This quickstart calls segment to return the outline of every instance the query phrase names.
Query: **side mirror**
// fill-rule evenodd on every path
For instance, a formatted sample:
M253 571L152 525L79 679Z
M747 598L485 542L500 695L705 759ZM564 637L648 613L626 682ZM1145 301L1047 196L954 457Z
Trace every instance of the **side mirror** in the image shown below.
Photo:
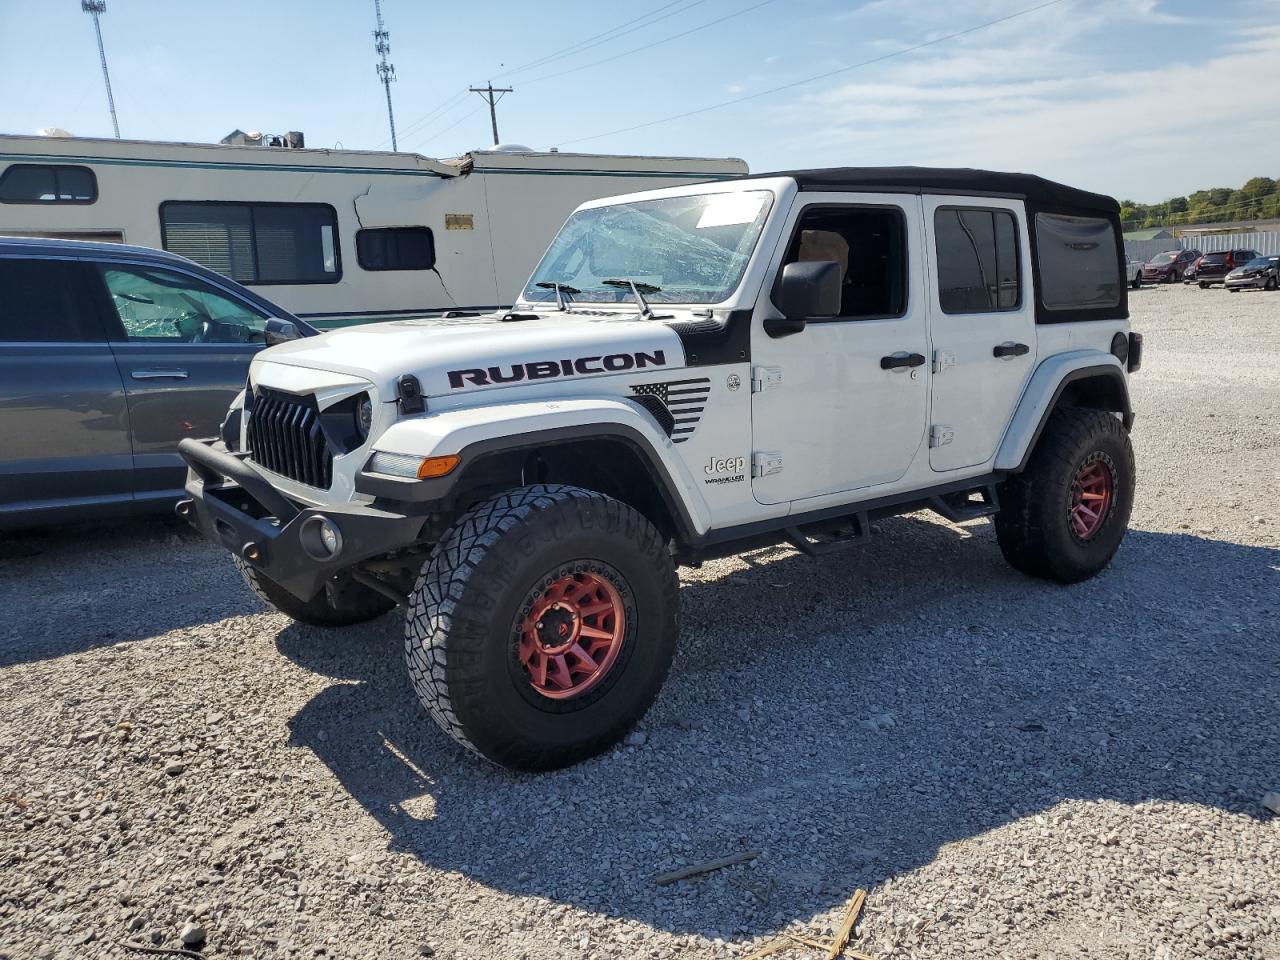
M267 346L272 346L299 339L302 335L300 330L296 324L290 321L272 317L267 320L264 330L264 340Z
M770 336L778 337L801 332L809 319L825 319L838 316L840 311L842 288L842 269L839 263L832 261L804 261L788 264L784 267L773 297L774 303L783 314L783 319L765 320L765 330Z

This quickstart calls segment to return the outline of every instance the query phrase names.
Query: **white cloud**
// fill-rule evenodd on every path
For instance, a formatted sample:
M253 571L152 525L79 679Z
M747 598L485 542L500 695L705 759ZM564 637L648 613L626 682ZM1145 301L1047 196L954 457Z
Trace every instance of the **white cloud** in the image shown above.
M1096 190L1149 201L1212 185L1237 185L1251 175L1276 175L1280 144L1280 111L1259 109L1258 99L1239 96L1242 81L1252 90L1280 90L1280 26L1253 26L1208 58L1144 69L1123 69L1093 53L1089 32L1116 27L1109 17L1164 17L1155 0L1116 0L1102 8L1079 9L1046 32L1045 24L1017 23L1022 36L975 36L970 43L886 63L875 80L846 82L768 111L791 131L784 139L792 153L767 165L908 163L977 166L1032 171ZM973 14L984 0L957 0ZM1214 105L1210 111L1192 109L1195 103Z
M726 86L725 89L729 94L738 94L744 92L746 88L742 85L737 83L731 83Z

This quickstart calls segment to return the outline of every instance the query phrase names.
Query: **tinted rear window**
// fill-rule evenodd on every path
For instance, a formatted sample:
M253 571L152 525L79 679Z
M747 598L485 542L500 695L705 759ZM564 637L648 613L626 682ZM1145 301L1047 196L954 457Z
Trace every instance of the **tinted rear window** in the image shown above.
M101 340L96 323L88 310L82 308L78 298L80 265L69 261L0 258L0 342L65 342Z
M1226 253L1211 253L1203 255L1202 263L1208 265L1226 263Z
M1105 308L1119 306L1122 290L1118 249L1112 223L1105 219L1040 213L1036 216L1037 246L1041 278L1041 294L1045 308L1051 311Z

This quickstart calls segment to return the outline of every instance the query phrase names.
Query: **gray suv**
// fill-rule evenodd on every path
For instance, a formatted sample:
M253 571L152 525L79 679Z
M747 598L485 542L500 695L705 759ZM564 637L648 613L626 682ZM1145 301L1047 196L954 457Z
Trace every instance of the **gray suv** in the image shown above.
M156 250L112 244L0 237L0 530L169 509L181 494L187 468L176 450L181 439L218 436L231 399L245 384L250 358L265 346L316 332L286 312L242 286L188 260Z

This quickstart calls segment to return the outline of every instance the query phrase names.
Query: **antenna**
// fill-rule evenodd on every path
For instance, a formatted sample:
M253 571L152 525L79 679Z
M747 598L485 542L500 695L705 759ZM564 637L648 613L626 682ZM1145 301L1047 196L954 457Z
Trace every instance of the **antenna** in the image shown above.
M374 0L377 29L372 33L375 40L375 50L379 56L379 61L376 66L376 71L385 90L393 153L398 151L390 89L390 83L396 79L395 67L387 60L390 52L389 32L385 29L381 9L381 0Z
M82 11L92 15L94 23L106 91L115 137L120 140L120 133L105 53L100 25L100 17L106 10L106 0L81 0Z
M494 146L499 145L499 137L496 119L496 103L501 99L503 94L513 92L513 88L494 88L490 80L485 88L471 86L468 91L480 94L487 102L490 109L492 130Z

